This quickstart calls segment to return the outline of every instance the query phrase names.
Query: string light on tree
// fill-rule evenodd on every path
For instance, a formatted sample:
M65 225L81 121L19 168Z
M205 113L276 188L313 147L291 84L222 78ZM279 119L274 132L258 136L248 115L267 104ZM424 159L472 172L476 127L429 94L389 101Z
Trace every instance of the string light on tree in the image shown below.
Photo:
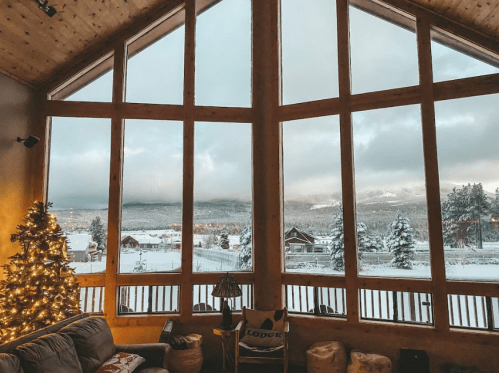
M6 280L0 282L0 344L4 343L79 313L79 287L72 269L68 266L67 239L64 235L54 216L47 212L51 204L35 201L31 205L23 223L17 227L17 233L11 236L11 242L18 242L22 247L22 251L10 257L10 263L3 266Z

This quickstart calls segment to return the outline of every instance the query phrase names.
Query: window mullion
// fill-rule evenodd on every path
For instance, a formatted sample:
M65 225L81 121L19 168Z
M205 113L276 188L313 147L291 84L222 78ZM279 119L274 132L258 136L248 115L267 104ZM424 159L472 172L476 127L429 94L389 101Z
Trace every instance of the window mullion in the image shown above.
M340 102L340 133L341 155L342 193L343 208L345 272L347 303L347 321L354 323L359 323L359 306L357 277L358 273L356 234L356 225L353 158L353 139L351 113L350 103L351 97L350 54L349 31L349 7L348 0L338 0L337 5L338 65Z
M117 295L116 283L119 265L120 230L121 220L121 205L122 193L121 193L123 169L124 133L124 122L120 115L118 108L123 101L126 70L126 49L124 43L118 42L114 54L113 89L113 104L114 108L111 125L111 142L110 169L108 219L107 254L106 259L106 281L104 303L104 313L113 319L116 315L117 305L116 299Z
M449 330L449 316L448 311L445 272L445 262L443 244L441 215L440 192L438 167L434 101L432 66L431 50L430 25L427 21L417 18L417 33L419 68L420 83L422 100L421 105L423 136L423 143L425 170L428 216L430 251L430 257L433 291L433 304L435 328L444 331Z
M182 318L188 318L192 316L192 296L193 292L192 279L193 245L193 215L194 162L194 96L195 74L195 39L196 7L195 0L188 0L185 4L185 46L184 69L184 96L183 100L184 108L184 119L183 170L182 215L182 259L181 274L182 284L180 294L181 298L180 305L181 314Z

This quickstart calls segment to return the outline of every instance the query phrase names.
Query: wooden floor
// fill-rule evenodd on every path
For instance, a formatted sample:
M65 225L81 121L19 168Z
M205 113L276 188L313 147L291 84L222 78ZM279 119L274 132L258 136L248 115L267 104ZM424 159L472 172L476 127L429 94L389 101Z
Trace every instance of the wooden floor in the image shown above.
M245 363L240 365L239 373L283 373L283 365L263 364L249 364ZM222 368L221 363L219 364L205 362L201 371L201 373L233 373L235 369L231 368L224 371ZM307 371L306 367L294 366L290 366L287 373L306 373Z

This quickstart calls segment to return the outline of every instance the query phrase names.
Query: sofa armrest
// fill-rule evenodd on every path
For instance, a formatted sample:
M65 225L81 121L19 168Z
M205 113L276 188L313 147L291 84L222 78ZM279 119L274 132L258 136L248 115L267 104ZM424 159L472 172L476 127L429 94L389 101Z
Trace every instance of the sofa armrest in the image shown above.
M167 369L167 355L172 349L170 345L165 343L146 343L144 344L133 344L125 345L115 344L116 352L123 352L136 354L145 358L146 362L144 363L144 367L161 367Z

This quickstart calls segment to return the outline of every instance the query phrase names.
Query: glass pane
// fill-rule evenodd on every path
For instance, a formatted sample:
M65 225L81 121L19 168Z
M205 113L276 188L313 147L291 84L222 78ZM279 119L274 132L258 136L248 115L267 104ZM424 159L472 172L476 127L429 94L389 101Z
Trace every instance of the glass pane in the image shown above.
M420 109L418 105L402 107L382 109L353 113L353 133L354 137L357 227L359 258L359 275L366 276L431 278L430 267L426 198Z
M120 257L120 273L164 272L179 271L181 266L182 188L183 166L183 123L174 121L127 120L125 124L125 151L124 162L122 219Z
M113 71L114 56L112 56L93 68L81 77L55 95L53 99L62 99L66 101L106 102L112 102Z
M106 247L107 237L109 178L110 150L110 123L110 119L64 118L53 117L50 141L50 160L48 196L48 201L54 203L51 211L56 217L69 241L68 254L72 266L78 274L87 273L104 273L106 268Z
M441 34L433 32L432 35L437 41L432 41L431 46L433 70L433 77L435 82L449 80L465 78L496 73L499 73L498 68L469 55L464 52L456 49L459 45L448 37L443 37ZM450 45L454 43L454 48ZM447 41L449 45L444 44Z
M400 292L395 292L383 290L359 289L360 300L361 319L366 319L395 322L433 325L433 318L432 294L428 293Z
M499 157L497 151L497 139L499 135L497 120L499 113L499 95L492 95L435 102L435 109L442 210L444 245L447 278L456 280L499 281L499 234L498 230L499 214L499 175L496 171L499 165Z
M324 0L317 0L310 2L306 2L299 0L281 0L282 46L282 73L283 105L335 97L338 97L338 68L337 45L336 9L334 1Z
M346 288L317 287L293 285L286 285L285 289L286 293L286 306L291 313L311 313L322 316L339 317L346 317Z
M252 242L251 213L252 199L251 178L252 174L251 167L251 123L214 123L199 122L195 125L194 174L194 239L193 272L246 271L252 269Z
M147 285L143 286L120 286L118 289L118 301L119 303L118 314L141 314L164 313L178 313L180 308L180 286L176 285Z
M417 46L416 34L406 29L350 6L350 33L352 84L352 94L419 85ZM412 27L415 31L415 21Z
M127 68L126 102L162 104L183 104L184 48L185 37L184 16L184 11L180 11L135 41L128 46L129 58Z
M218 298L211 295L215 285L207 284L193 284L193 313L209 313L220 312L221 306L222 298ZM232 311L241 311L243 307L253 308L253 284L244 284L238 283L239 286L242 292L242 296L236 297L228 298L228 304Z
M294 272L338 274L344 273L343 217L341 206L341 169L339 123L338 115L283 123L284 216L285 234L285 272Z
M245 0L225 0L218 3L197 17L196 30L196 52L195 101L196 105L234 107L251 107L251 1Z
M449 294L448 297L449 319L450 325L454 327L474 328L487 329L488 325L487 314L486 297L482 296Z

